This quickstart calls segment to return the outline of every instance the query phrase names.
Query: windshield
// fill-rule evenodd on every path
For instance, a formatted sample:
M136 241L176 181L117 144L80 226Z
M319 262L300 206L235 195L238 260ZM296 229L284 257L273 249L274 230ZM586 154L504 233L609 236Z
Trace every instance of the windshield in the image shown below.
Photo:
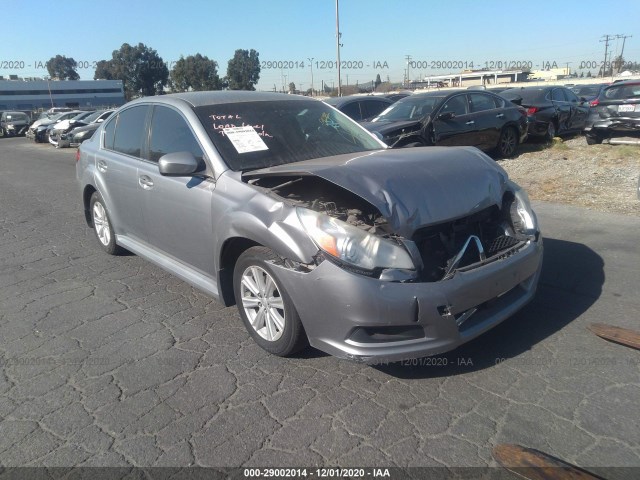
M102 110L100 111L96 111L85 117L83 120L86 123L91 123L93 122L101 116L101 115L106 111Z
M588 85L586 86L572 87L571 89L576 95L581 96L597 96L600 90L601 86L599 85Z
M415 120L422 118L432 112L435 106L445 96L426 96L414 95L402 99L393 104L371 121L374 122L389 122Z
M10 112L6 114L6 120L9 121L28 121L28 118L26 114L17 112Z
M320 101L308 100L306 101L272 101L235 103L197 107L195 111L217 149L231 169L237 171L268 167L328 156L376 150L384 148L373 136L347 117Z

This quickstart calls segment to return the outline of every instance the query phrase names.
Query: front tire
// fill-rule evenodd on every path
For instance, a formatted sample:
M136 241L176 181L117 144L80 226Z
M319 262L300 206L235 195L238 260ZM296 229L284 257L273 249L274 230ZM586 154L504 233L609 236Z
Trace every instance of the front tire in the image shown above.
M235 266L233 283L235 297L239 312L247 330L257 344L262 348L272 354L280 356L288 356L302 349L308 345L306 334L292 300L284 289L273 264L280 261L273 251L265 247L252 247L241 254Z
M116 255L121 252L121 248L116 243L116 237L107 211L102 198L98 192L94 192L91 197L90 204L91 219L92 221L94 231L99 244L105 252L111 255Z
M6 136L6 132L5 132L4 128L0 127L0 138L2 138Z
M497 147L497 152L501 158L510 158L514 156L517 150L518 144L518 139L516 131L513 127L507 127L502 130L500 135Z

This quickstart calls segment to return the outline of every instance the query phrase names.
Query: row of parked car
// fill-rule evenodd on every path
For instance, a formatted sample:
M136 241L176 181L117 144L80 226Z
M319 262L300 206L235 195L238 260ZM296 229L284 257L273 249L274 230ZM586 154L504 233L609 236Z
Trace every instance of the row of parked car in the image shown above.
M59 148L77 146L92 136L102 122L108 118L115 110L108 110L82 111L65 108L55 108L40 114L37 120L33 122L26 113L18 111L5 111L0 114L0 137L11 136L19 136L23 135L37 143L49 142Z
M476 146L482 150L494 152L501 157L509 157L515 154L519 145L528 138L540 138L549 140L554 137L583 132L589 144L600 143L606 138L640 132L640 80L631 80L609 84L583 85L570 88L563 86L538 86L514 88L497 88L489 90L472 89L408 94L394 101L385 97L367 96L344 97L325 101L360 123L391 147L434 145L452 146L457 145Z

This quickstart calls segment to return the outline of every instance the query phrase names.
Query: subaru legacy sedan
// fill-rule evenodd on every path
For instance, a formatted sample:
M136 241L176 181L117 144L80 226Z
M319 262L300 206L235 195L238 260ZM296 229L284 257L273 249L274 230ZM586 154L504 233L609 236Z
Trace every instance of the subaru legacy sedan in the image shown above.
M447 147L390 149L355 122L321 101L293 95L231 91L183 93L138 99L118 109L78 151L76 171L88 225L94 229L99 244L108 254L116 254L124 247L208 293L227 306L236 304L241 318L256 343L272 354L287 356L309 345L339 357L367 363L394 361L437 354L456 348L505 320L532 299L539 279L543 248L538 223L527 196L492 159L474 147Z

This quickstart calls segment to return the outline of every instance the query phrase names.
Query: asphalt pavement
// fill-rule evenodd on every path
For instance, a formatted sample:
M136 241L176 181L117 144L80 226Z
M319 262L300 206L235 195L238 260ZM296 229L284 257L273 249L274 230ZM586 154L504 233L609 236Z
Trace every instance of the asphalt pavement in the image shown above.
M639 330L640 218L602 213L557 204L535 203L545 238L544 270L536 299L524 310L485 335L447 355L376 367L342 361L315 350L287 359L270 356L255 345L246 332L237 313L133 254L113 258L103 253L85 223L75 178L75 149L58 150L20 138L0 140L0 466L385 466L495 466L490 450L498 443L516 443L543 451L583 467L640 467L640 352L597 338L585 328L595 321Z

